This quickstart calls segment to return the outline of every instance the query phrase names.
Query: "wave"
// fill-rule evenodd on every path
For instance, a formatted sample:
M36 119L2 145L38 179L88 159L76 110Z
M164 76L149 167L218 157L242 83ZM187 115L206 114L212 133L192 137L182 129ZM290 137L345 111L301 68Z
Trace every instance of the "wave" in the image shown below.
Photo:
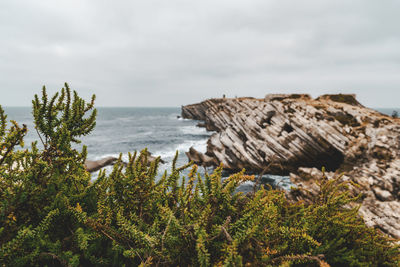
M180 152L178 153L183 153L189 151L190 147L194 147L197 150L203 153L205 153L206 152L207 144L208 139L203 139L201 140L188 140L176 146L171 149L165 150L155 151L154 154L156 156L161 156L162 159L166 159L167 160L172 159L175 155L176 151Z
M175 155L176 151L181 154L185 152L189 151L190 147L193 147L200 152L205 153L207 148L207 143L208 139L202 139L200 140L189 140L185 141L182 143L169 148L156 151L149 151L151 152L153 156L160 156L163 160L168 161L172 160ZM107 153L105 154L97 155L90 160L99 160L106 157L114 157L118 158L120 154L118 153ZM128 153L123 153L122 156L122 160L126 162L127 161L129 160Z
M188 119L180 117L179 116L178 120L183 121L193 121L190 119Z
M205 128L192 125L188 126L184 126L178 129L183 133L189 135L199 135L203 136L205 135L209 136L212 134L205 129Z

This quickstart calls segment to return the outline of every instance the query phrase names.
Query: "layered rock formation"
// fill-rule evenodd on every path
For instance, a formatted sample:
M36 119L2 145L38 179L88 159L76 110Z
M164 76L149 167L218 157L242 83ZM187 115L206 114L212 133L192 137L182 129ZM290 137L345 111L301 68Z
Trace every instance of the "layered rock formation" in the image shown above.
M313 100L309 95L295 95L268 95L263 99L248 98L222 99L212 99L199 103L182 107L182 117L191 119L202 120L207 130L216 131L209 139L205 156L192 148L186 155L198 164L209 166L223 163L226 169L236 171L246 167L247 171L258 173L264 171L274 174L290 175L292 182L307 193L299 194L291 193L291 197L297 199L308 199L317 191L315 180L321 178L322 174L319 170L324 166L328 170L327 175L331 177L340 172L346 172L344 179L350 179L361 186L352 188L353 192L363 194L363 204L360 212L368 225L380 228L383 232L400 239L400 121L363 106L356 100L354 95L325 95Z

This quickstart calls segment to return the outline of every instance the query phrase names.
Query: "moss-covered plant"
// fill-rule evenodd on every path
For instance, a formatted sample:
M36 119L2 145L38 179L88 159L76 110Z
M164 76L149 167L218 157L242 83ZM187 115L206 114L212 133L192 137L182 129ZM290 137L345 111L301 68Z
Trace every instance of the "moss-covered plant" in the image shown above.
M235 193L238 185L254 178L241 172L223 180L221 176L222 166L209 175L200 176L195 165L176 166L176 156L170 173L165 172L161 179L156 179L159 159L148 165L146 150L129 155L129 162L126 166L119 160L110 174L103 172L92 182L83 165L86 155L85 146L80 153L71 147L71 142L79 142L79 136L87 134L94 128L96 112L85 115L93 109L93 101L87 105L75 92L73 100L67 84L64 90L49 101L44 89L41 100L36 96L33 102L33 111L36 128L43 144L41 149L34 143L31 150L15 150L16 146L22 145L26 129L13 122L11 127L7 129L5 113L0 110L0 266L211 266L290 266L294 265L311 266L398 266L400 252L391 239L366 226L357 214L357 207L351 208L350 203L357 200L346 191L347 185L338 178L330 180L321 177L320 196L310 206L300 202L293 203L286 199L284 191L263 188L251 194ZM192 169L186 178L180 173L187 168Z

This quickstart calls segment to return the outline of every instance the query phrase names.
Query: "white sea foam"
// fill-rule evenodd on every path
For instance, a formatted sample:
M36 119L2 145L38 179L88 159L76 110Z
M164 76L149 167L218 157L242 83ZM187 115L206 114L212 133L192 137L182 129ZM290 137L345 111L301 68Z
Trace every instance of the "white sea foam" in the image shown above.
M158 151L154 152L154 156L161 156L162 159L166 159L167 160L172 159L175 155L176 151L180 152L178 153L183 153L189 151L190 147L192 147L192 146L197 150L205 154L207 146L207 140L209 139L202 139L200 140L188 140L183 143L176 146L171 149Z
M179 128L181 132L185 133L183 134L201 135L210 135L212 134L205 129L206 128L199 127L192 125L190 126L184 126L180 128Z
M185 152L189 150L192 146L197 150L200 152L204 153L206 152L207 144L208 139L203 139L201 140L191 141L187 141L182 144L178 146L178 150L180 151L184 151Z
M209 139L203 139L199 140L188 140L184 142L169 149L161 150L152 152L152 155L156 157L160 156L164 161L171 161L175 155L176 151L181 154L182 153L189 151L190 147L194 147L197 151L204 153L206 152L207 146L207 140ZM114 157L118 158L120 154L114 153L110 153L108 154L104 154L95 156L94 158L89 160L99 160L108 157ZM122 155L122 159L125 163L129 161L129 157L127 153L123 153Z

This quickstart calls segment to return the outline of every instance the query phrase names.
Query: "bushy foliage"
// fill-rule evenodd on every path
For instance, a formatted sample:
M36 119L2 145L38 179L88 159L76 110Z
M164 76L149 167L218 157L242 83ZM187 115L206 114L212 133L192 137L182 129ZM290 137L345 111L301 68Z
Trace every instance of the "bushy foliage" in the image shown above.
M93 108L93 100L88 105L74 92L73 100L67 84L60 95L56 95L49 101L44 88L41 100L36 96L33 102L33 113L36 127L43 146L40 150L35 142L30 150L16 150L16 146L22 145L26 129L13 122L11 127L7 129L4 111L0 108L0 262L3 266L194 266L287 266L296 265L313 266L398 266L400 251L389 238L366 226L357 214L357 208L349 204L357 199L350 196L340 178L329 180L325 177L321 178L320 194L313 204L293 203L286 198L283 191L262 187L253 194L234 193L239 184L254 178L241 172L233 175L226 179L222 179L222 165L209 175L200 176L196 165L176 166L176 156L170 173L165 172L161 179L156 179L160 159L149 164L146 151L130 154L127 166L123 164L120 158L109 175L103 171L94 182L83 166L86 155L86 147L80 152L72 148L71 142L79 142L79 137L90 133L95 124L96 110L86 116ZM186 178L180 173L187 168L192 168Z

